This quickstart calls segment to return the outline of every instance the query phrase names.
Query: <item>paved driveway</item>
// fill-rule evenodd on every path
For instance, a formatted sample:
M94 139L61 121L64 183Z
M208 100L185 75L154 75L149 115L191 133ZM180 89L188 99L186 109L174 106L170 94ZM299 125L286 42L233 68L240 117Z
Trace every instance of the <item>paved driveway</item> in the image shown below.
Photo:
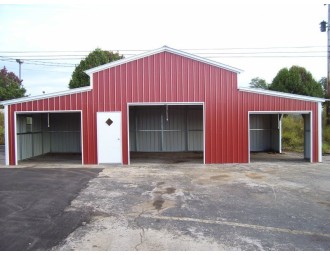
M65 165L45 165L40 168L27 165L21 167L0 169L0 250L188 250L330 250L330 157L326 156L323 164L313 164L293 161L278 163L274 162L270 163L263 162L247 164L218 165L182 164L137 164L130 166L105 166L104 170Z
M230 165L165 164L138 164L130 166L109 167L101 172L98 178L92 179L87 186L71 204L70 211L92 211L94 215L89 223L76 229L59 245L52 249L57 250L330 250L330 171L329 158L325 158L325 164L314 164L299 162L238 164Z
M84 222L89 221L91 212L87 209L81 210L65 210L82 189L86 187L89 180L97 176L101 169L96 169L78 168L72 169L60 168L0 168L0 250L47 250L58 244L62 240Z

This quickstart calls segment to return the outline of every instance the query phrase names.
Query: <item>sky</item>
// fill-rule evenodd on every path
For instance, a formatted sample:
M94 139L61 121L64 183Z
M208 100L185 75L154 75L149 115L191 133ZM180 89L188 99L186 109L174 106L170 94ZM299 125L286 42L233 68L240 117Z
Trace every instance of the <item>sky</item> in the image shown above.
M24 86L27 90L27 94L32 96L66 90L75 66L90 52L98 47L104 50L118 51L127 58L135 54L159 48L165 45L244 70L239 76L239 86L248 86L252 78L259 77L270 83L280 69L294 65L305 67L316 80L327 76L327 33L321 33L319 23L328 18L328 7L324 4L328 1L304 1L280 0L276 1L254 0L247 1L197 0L186 1L182 0L111 0L104 2L97 0L85 2L68 0L48 1L13 1L0 1L0 68L4 67L19 76L19 66L15 59L22 59L21 72Z

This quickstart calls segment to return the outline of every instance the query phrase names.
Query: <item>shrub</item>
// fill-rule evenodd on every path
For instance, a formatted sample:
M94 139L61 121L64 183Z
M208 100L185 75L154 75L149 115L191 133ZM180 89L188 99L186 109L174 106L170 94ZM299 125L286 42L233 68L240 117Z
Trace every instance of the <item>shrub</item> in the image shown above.
M324 124L323 129L323 141L322 152L325 153L330 153L330 126L325 126ZM325 121L324 122L325 124Z
M304 148L304 122L302 117L297 115L289 115L284 117L282 123L282 146L284 150L299 152L303 152ZM323 115L323 125L322 136L323 134L322 141L323 141L322 148L322 153L330 153L330 126L326 126L326 120L325 109Z
M304 123L303 118L299 115L287 115L283 117L282 124L282 146L284 150L300 152L303 152L304 148Z

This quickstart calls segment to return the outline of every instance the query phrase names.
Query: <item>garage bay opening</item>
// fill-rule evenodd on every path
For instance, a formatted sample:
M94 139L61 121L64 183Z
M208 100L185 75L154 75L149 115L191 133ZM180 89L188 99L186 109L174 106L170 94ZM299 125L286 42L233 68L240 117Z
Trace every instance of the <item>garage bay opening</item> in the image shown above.
M301 113L289 112L291 113L264 114L254 113L250 115L249 121L250 125L249 130L250 134L249 138L250 144L250 162L261 161L265 162L270 161L311 161L311 113Z
M136 106L129 106L129 135L130 163L204 163L204 145L203 112L203 105L170 105Z
M18 113L16 116L16 137L17 151L16 155L18 163L28 162L39 163L70 163L82 164L81 133L81 112L40 112L38 113Z

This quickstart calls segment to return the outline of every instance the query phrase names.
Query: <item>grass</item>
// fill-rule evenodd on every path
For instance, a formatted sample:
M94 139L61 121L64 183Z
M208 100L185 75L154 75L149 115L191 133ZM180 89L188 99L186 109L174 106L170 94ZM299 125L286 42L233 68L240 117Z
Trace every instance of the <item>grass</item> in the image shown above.
M326 123L327 123L326 118L326 110L324 107L323 111L322 120L323 125L322 130L322 142L323 140L322 148L322 152L323 154L327 154L330 153L330 126L327 126Z

